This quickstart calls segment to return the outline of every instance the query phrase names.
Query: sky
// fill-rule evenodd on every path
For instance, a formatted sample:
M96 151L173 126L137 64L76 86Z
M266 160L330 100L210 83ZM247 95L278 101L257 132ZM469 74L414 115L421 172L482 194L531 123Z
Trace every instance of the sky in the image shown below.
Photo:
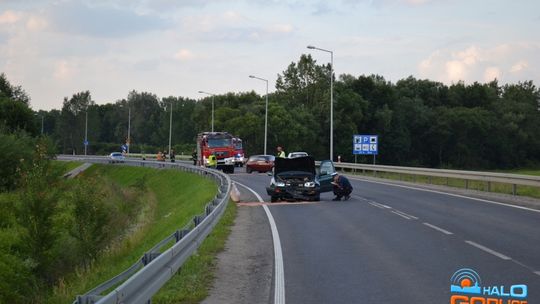
M275 80L291 62L297 62L302 54L311 54L320 65L330 62L330 53L307 49L308 44L333 51L335 73L355 76L377 74L392 82L411 76L450 84L458 81L483 83L496 79L502 84L531 80L540 86L540 0L324 0L106 0L80 1L60 0L0 0L0 73L4 73L12 84L21 86L30 95L32 109L60 109L64 98L88 89L97 104L111 103L126 97L131 90L151 92L159 97L180 96L198 99L205 97L199 91L220 94L255 90L259 94L265 94L265 82L247 77L253 75L269 80L270 93L274 90Z

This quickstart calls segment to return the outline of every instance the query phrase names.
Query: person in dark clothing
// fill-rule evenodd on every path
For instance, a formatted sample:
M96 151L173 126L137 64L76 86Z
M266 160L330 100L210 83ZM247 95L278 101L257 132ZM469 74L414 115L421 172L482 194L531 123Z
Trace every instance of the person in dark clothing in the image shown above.
M350 194L352 193L353 188L351 184L348 179L344 176L336 174L333 178L333 191L336 196L333 200L334 201L340 201L343 196L346 201L350 198Z
M170 160L171 162L175 162L175 153L174 149L171 149L170 152Z
M196 166L197 164L197 149L194 149L193 153L192 154L193 165Z

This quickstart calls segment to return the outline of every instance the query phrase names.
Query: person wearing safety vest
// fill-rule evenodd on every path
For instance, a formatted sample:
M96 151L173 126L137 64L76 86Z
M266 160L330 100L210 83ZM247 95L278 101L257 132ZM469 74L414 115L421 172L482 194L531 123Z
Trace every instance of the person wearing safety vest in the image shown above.
M211 154L208 159L208 167L215 169L217 166L217 159L215 155L213 154Z
M277 155L275 156L282 158L286 158L286 154L284 150L283 152L283 148L280 146L278 146L277 149Z

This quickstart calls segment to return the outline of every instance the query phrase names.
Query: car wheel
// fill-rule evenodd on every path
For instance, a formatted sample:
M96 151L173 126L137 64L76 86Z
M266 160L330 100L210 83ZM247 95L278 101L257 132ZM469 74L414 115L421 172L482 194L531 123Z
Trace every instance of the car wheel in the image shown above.
M278 201L278 197L275 196L271 196L271 202L274 203L272 202L277 202Z
M317 195L313 197L312 200L315 201L320 201L320 195Z
M246 167L246 173L250 173L248 174L252 173L252 169L250 167Z

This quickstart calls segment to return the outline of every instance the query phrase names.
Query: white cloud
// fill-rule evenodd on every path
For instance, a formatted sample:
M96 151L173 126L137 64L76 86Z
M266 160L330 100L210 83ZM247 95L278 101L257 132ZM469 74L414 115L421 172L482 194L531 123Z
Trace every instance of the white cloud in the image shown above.
M279 33L289 33L293 32L294 29L292 25L288 24L276 24L268 28L268 32Z
M480 54L481 52L477 47L473 46L465 50L457 53L453 55L453 57L459 59L463 64L468 65L473 65L478 61L480 61L484 59L480 57L483 56Z
M186 49L181 49L175 53L173 57L178 60L184 61L193 59L195 57L193 53L190 50Z
M502 75L500 68L496 67L489 67L485 69L484 74L484 80L485 82L489 82L496 79L500 79Z
M46 28L48 24L47 20L43 18L35 16L30 16L27 21L26 24L26 28L31 31L38 31L42 30Z
M405 0L402 2L404 2L411 5L419 5L424 4L430 1L431 0Z
M8 10L1 14L0 15L0 24L12 24L17 22L21 19L22 15L23 14L14 11Z
M73 69L70 64L67 61L63 60L58 62L55 66L54 77L59 80L66 80L70 79L73 74Z
M452 81L456 81L463 80L465 77L467 72L466 69L466 65L467 64L462 61L456 60L452 60L445 63L447 79L451 80Z
M424 59L419 62L417 67L421 77L428 78L447 83L462 81L470 82L479 81L491 81L496 78L499 80L508 80L512 79L521 80L516 76L511 77L511 74L516 74L528 68L529 63L521 58L527 58L534 50L538 51L540 48L534 43L523 43L507 44L506 43L486 48L472 45L460 50L437 50ZM529 73L520 77L531 77Z
M511 66L510 72L515 73L516 73L520 72L528 67L528 62L523 60L522 60Z

